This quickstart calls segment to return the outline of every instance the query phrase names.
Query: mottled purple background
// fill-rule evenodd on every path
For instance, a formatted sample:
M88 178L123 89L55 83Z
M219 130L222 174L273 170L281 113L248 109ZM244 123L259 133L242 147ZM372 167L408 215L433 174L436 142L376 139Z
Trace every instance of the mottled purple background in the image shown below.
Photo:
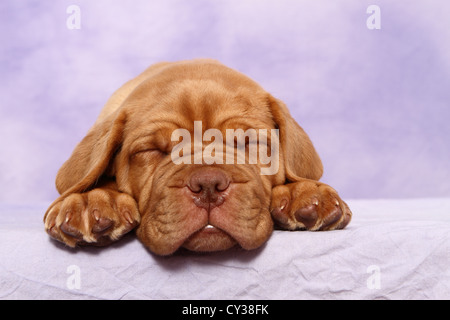
M324 181L332 185L346 198L446 197L450 194L450 1L396 1L342 1L330 0L292 1L230 0L150 1L100 0L60 1L2 0L0 4L0 132L1 136L0 177L0 201L14 203L26 203L53 200L57 195L53 182L57 171L92 124L106 100L118 87L153 63L203 57L215 58L253 78L275 96L285 101L296 119L310 135L324 162L325 170ZM66 7L76 3L81 9L81 30L69 30L66 26ZM369 30L366 26L367 8L372 3L381 7L381 30Z

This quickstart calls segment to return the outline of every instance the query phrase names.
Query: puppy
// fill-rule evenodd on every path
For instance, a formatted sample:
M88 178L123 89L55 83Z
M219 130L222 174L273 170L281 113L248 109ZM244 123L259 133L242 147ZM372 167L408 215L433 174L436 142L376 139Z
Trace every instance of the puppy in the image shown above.
M58 172L55 185L61 196L51 204L44 217L46 232L53 238L73 247L79 245L107 245L134 229L138 237L149 250L159 255L170 255L181 247L204 252L224 250L237 245L248 250L257 248L267 241L275 226L287 230L327 230L342 229L350 222L352 214L349 208L333 188L318 181L323 171L322 163L308 136L292 117L283 102L274 98L251 79L213 60L194 60L171 63L160 63L152 66L117 90L107 102L93 126Z

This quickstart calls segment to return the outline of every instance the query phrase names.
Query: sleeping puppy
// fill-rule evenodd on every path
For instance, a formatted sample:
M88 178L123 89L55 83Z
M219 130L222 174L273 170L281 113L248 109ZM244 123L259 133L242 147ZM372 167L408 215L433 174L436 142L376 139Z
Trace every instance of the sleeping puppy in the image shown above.
M209 252L227 249L236 245L248 250L258 248L269 238L275 226L287 230L331 230L344 228L350 221L352 213L333 188L318 181L323 171L322 164L308 136L290 115L285 105L265 91L256 83L242 74L212 60L195 60L173 63L160 63L152 66L116 91L105 105L96 122L57 173L56 184L60 197L51 204L44 217L46 231L53 238L73 247L79 245L107 245L136 228L137 237L156 255L170 255L182 247L195 251Z

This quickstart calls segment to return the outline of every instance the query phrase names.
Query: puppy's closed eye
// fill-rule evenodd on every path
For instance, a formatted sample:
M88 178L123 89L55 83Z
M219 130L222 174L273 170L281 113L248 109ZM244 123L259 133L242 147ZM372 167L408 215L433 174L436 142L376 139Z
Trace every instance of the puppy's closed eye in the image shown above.
M167 156L167 152L159 150L160 149L145 149L147 150L138 151L132 154L130 158L131 162L131 164L140 166L144 166L150 164L148 163L154 162L160 160L166 156Z

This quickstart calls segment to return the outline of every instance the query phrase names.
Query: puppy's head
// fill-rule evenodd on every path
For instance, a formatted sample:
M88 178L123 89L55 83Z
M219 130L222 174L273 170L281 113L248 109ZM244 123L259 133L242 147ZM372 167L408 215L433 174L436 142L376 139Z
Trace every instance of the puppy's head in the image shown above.
M183 247L195 251L214 251L227 249L237 244L245 249L254 249L263 244L271 234L273 225L269 209L272 187L300 177L318 179L322 172L321 163L308 137L292 118L284 105L272 97L254 82L241 74L216 63L197 65L171 65L161 72L147 79L131 92L119 108L97 123L75 150L72 156L60 170L57 180L58 189L66 194L95 188L104 179L115 179L118 189L133 196L137 202L142 221L137 230L138 238L154 253L168 255Z

